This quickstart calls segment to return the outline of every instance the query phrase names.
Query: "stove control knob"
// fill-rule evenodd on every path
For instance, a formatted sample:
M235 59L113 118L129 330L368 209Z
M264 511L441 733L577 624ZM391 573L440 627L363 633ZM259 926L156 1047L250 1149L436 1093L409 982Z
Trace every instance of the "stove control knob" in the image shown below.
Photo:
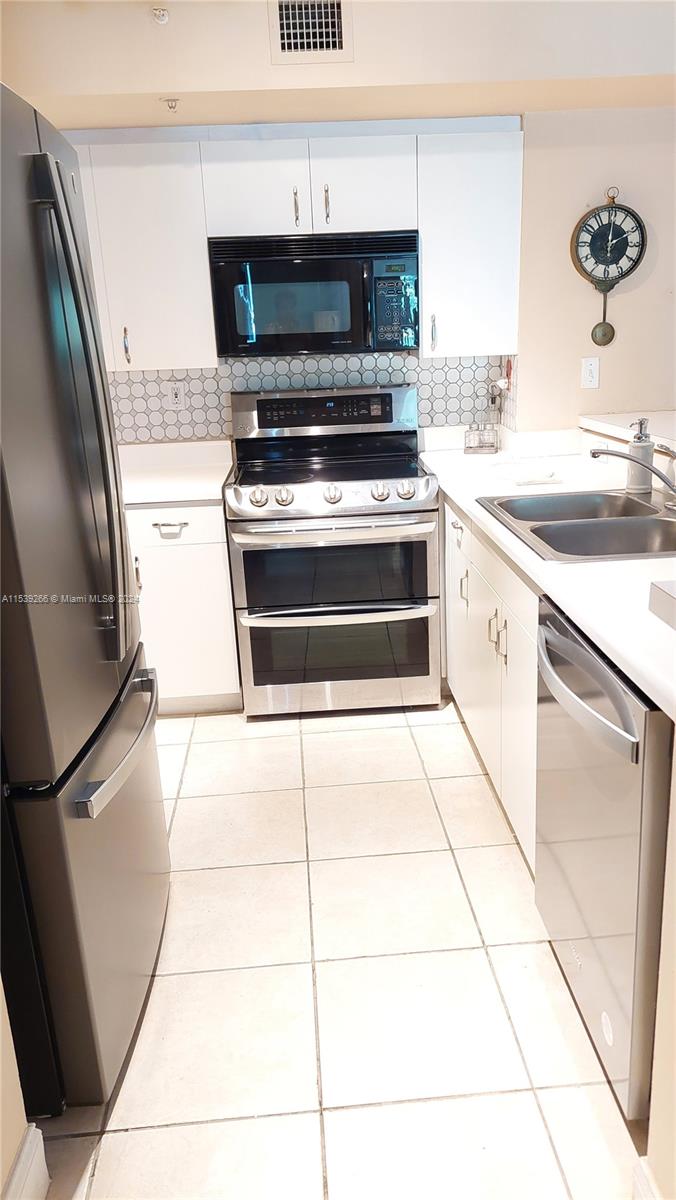
M276 491L275 496L276 503L282 506L288 506L293 502L294 494L290 488L285 485Z
M252 504L257 507L262 507L266 505L268 501L268 495L264 488L257 486L252 489L249 497Z
M400 499L407 500L414 498L416 491L414 483L409 480L402 480L397 487L397 494Z
M342 497L342 490L335 484L329 484L324 491L324 498L327 503L334 504L338 503Z
M390 488L382 481L380 481L374 485L371 490L372 497L377 501L382 502L388 499L390 494Z

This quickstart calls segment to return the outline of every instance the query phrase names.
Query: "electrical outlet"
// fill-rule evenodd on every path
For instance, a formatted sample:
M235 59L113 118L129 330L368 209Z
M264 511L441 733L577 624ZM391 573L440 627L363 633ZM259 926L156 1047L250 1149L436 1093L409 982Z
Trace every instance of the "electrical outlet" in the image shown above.
M182 380L174 381L165 382L163 389L165 397L164 407L169 410L176 411L184 409L185 405L185 384Z
M582 358L581 365L581 387L584 389L599 389L600 361L599 357Z

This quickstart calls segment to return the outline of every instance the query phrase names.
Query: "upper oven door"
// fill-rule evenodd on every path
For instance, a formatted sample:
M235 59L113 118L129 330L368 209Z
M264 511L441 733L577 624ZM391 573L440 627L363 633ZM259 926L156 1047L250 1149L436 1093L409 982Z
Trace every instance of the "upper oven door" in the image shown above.
M312 605L361 604L422 600L439 595L438 540L438 520L436 512L355 519L245 522L228 522L235 604L237 608L307 607Z
M300 352L363 351L371 348L371 271L369 262L350 258L288 258L232 262L212 261L211 270L218 355L286 355Z

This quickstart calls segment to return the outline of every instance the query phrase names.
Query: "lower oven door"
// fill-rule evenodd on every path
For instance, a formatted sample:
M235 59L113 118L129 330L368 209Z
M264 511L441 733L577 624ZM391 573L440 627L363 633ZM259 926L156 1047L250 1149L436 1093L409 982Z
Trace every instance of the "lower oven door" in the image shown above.
M249 715L355 708L431 704L440 702L440 645L438 600L423 602L397 602L365 605L348 604L237 612L245 712Z

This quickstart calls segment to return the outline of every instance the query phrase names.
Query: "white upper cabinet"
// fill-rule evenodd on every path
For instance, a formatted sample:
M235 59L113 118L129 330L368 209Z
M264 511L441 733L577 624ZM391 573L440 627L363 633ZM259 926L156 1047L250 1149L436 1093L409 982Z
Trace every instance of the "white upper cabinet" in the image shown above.
M99 319L105 362L108 369L114 370L113 344L109 318L104 269L100 243L92 167L89 146L79 146L77 150L79 164L82 195L86 218L92 267L94 290Z
M325 233L416 229L418 222L416 179L416 135L386 135L310 139L310 153L313 223L315 233Z
M216 365L216 355L210 286L199 145L185 142L91 146L96 206L113 347L113 362L108 365L118 370L167 369Z
M209 237L276 235L312 232L312 222L308 144L306 139L205 142L201 144L207 231Z
M428 358L512 353L517 351L518 303L522 177L522 135L521 131L454 134L426 134L418 136L418 190L421 272L421 351Z

